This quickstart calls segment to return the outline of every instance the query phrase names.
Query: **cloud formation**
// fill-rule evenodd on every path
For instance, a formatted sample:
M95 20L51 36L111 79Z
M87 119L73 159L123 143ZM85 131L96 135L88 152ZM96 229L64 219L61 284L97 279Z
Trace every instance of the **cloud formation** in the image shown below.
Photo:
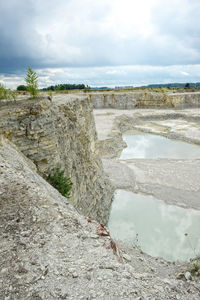
M155 83L192 82L199 82L200 65L185 65L163 66L155 66L137 65L135 66L120 66L98 67L82 67L76 68L72 67L68 68L43 68L37 69L37 73L39 76L39 84L40 88L61 83L83 83L90 86L107 86L111 87L129 85L138 86ZM24 79L24 74L12 75L8 74L6 75L0 74L0 82L8 87L13 88L20 84L25 84Z
M173 3L167 0L103 0L99 1L87 0L59 0L55 1L51 0L10 0L0 2L0 73L5 74L19 74L24 72L29 64L35 69L70 68L81 73L81 68L92 68L111 67L115 69L105 69L104 79L108 76L114 80L119 78L123 81L126 75L120 66L162 66L164 71L166 66L191 66L188 74L196 72L192 66L200 64L200 25L199 18L200 0L173 0ZM187 77L183 73L188 71L182 70L181 76ZM143 81L146 75L146 71L143 72ZM48 77L52 78L51 72ZM92 75L89 80L93 79Z

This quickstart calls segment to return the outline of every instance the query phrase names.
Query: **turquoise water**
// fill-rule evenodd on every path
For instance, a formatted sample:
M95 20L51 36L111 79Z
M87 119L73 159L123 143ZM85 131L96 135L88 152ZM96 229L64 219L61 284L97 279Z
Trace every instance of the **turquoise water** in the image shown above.
M200 158L200 146L180 141L173 140L157 135L150 134L144 133L138 133L134 134L123 134L123 138L127 145L127 148L123 149L120 157L121 159L142 158L158 158L191 159Z
M193 258L200 253L200 212L192 209L185 209L172 205L168 205L164 202L156 199L153 197L121 190L117 190L112 204L108 226L112 237L136 245L140 246L143 251L155 257L161 257L169 261L186 260Z

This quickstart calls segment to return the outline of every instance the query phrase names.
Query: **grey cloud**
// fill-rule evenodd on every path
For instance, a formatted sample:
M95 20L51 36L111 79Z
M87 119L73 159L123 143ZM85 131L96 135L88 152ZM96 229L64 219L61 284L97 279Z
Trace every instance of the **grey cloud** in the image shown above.
M196 64L200 61L200 43L199 38L200 26L199 17L200 5L199 0L174 0L173 4L166 0L157 0L152 12L150 20L154 29L153 33L145 37L137 32L141 28L131 28L129 36L121 37L115 28L120 28L122 20L115 19L116 24L112 24L112 7L116 5L116 1L68 0L60 0L56 1L48 0L10 0L6 2L1 1L0 6L0 73L24 72L29 64L36 69L48 67L76 67L75 71L81 73L81 68L90 67L130 65L151 65L158 66ZM152 77L150 73L141 73L135 70L133 74L129 72L129 78L136 74L141 81L144 76ZM98 71L98 76L103 75L94 82L110 80L105 73ZM113 80L126 80L125 75L113 73ZM169 76L163 70L161 75Z
M166 50L164 51L174 55L173 59L175 59L177 63L199 63L200 57L200 41L199 37L200 31L200 25L199 18L200 4L199 0L184 0L180 1L178 0L174 0L173 5L170 1L160 0L152 12L151 18L152 22L155 26L158 33L158 41L159 37L167 40L168 41ZM172 50L170 49L170 42ZM172 52L173 47L174 47L174 51Z
M12 70L23 69L28 63L33 62L39 57L39 53L37 50L37 45L41 41L39 36L34 28L34 16L35 12L34 7L34 1L24 1L8 0L10 1L1 2L0 5L0 68L5 71L8 70L8 72Z

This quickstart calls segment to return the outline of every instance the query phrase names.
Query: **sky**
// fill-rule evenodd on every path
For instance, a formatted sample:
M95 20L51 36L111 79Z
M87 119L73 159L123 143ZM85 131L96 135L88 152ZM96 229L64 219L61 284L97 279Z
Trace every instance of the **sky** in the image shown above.
M46 87L53 84L66 83L82 83L92 86L114 86L131 85L135 86L153 83L188 82L200 82L200 0L63 0L1 0L0 5L0 82L10 88L15 88L20 84L25 84L24 79L27 68L31 66L37 73L40 87Z

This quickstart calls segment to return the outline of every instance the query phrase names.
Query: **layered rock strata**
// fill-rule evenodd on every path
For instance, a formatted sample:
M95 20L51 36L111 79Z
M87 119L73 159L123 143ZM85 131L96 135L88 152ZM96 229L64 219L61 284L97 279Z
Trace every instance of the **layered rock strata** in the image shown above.
M103 171L102 164L96 147L97 137L92 111L92 102L86 97L58 96L53 103L44 98L33 101L25 99L12 104L1 105L0 110L0 134L4 135L18 147L23 153L27 157L31 159L37 167L38 172L45 177L50 173L59 165L65 170L65 174L70 177L73 184L72 196L71 201L76 208L84 214L102 222L106 223L108 217L109 209L112 197L113 189Z
M89 96L93 103L95 108L107 108L124 109L147 108L178 108L199 107L200 105L200 92L190 93L168 93L146 92L106 92L102 93L100 92L98 93L90 93Z

